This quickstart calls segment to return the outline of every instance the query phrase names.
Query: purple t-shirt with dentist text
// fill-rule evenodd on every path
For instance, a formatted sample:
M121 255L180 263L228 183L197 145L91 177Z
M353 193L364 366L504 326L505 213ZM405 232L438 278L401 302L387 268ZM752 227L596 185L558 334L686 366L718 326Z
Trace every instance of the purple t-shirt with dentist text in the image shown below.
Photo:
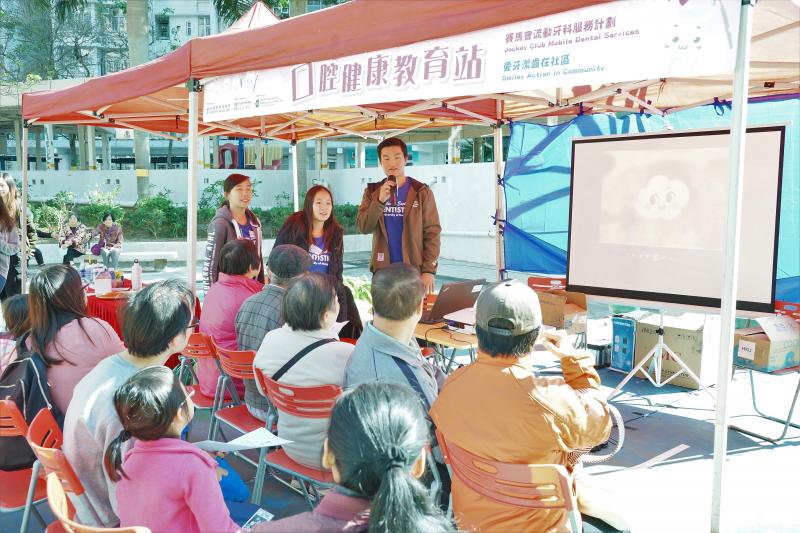
M386 205L384 208L384 221L387 233L390 261L392 263L398 263L403 262L403 253L402 238L404 222L403 216L407 197L410 186L410 180L407 178L403 186L396 189L394 203L391 202L391 198L387 199Z

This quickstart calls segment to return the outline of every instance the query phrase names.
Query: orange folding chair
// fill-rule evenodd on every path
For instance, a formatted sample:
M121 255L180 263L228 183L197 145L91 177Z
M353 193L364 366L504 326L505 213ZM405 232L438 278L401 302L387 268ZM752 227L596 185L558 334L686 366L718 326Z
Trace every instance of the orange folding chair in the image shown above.
M281 383L265 376L261 370L256 368L255 372L260 386L267 394L274 406L267 418L267 427L271 427L280 412L303 418L330 418L331 411L342 392L341 386L333 385L324 385L308 387L293 386ZM299 483L303 497L312 509L320 497L317 488L333 487L334 481L330 472L307 467L300 464L289 457L283 449L276 449L258 462L285 473L296 479ZM256 485L260 491L263 486L264 469L257 473ZM308 483L309 489L305 488Z
M453 475L472 490L491 500L514 506L539 509L562 509L567 513L572 531L578 533L582 532L582 521L578 510L576 496L573 491L570 475L562 465L512 464L482 458L452 443L448 443L441 432L437 428L436 436L446 463Z
M34 471L38 474L40 466L44 468L46 474L56 474L64 489L80 499L89 510L96 523L103 523L88 497L85 494L85 490L80 480L61 449L63 442L63 435L50 411L44 409L39 412L30 425L27 436L29 444L37 457L37 461L34 465ZM74 511L67 516L73 516Z
M214 439L220 423L224 423L242 433L246 433L265 426L264 422L251 415L244 404L239 400L231 378L255 380L253 369L253 361L255 357L255 351L242 351L225 349L221 347L212 339L212 343L217 354L221 370L220 381L218 385L217 400L217 405L214 411L214 418L217 422L214 427L210 439ZM234 400L234 405L223 408L221 399L226 388L230 390Z
M178 378L182 383L186 370L190 374L193 384L186 386L187 393L194 393L192 400L196 408L211 411L209 434L210 439L214 421L214 413L217 407L217 394L219 394L219 379L217 385L217 389L214 397L205 396L202 392L193 362L204 359L214 361L219 368L216 351L210 336L197 332L190 336L186 346L178 356L180 363L176 371ZM224 395L222 404L226 403Z
M46 487L48 503L52 511L66 532L71 533L152 533L149 528L137 526L117 528L100 528L81 525L69 518L71 507L60 478L54 471L47 475Z
M44 529L47 525L35 506L46 501L46 490L44 482L38 475L38 470L35 462L34 467L11 471L0 470L0 513L9 513L23 510L23 516L20 529L22 533L27 532L31 510ZM22 413L14 402L10 400L0 400L0 438L25 438L28 431L28 425Z
M244 403L239 402L231 378L246 379L256 379L253 370L254 351L242 351L223 349L212 339L213 346L217 354L221 370L220 379L217 389L217 406L213 412L212 425L209 438L214 441L221 422L244 434L266 426L265 422L251 415ZM237 457L255 467L257 471L255 484L251 496L251 503L259 504L261 496L261 487L258 483L259 474L264 468L261 460L265 456L266 449L262 447L259 451L259 458L257 462L238 452L233 452ZM230 388L232 395L235 399L234 404L226 407L221 406L221 398L226 387Z

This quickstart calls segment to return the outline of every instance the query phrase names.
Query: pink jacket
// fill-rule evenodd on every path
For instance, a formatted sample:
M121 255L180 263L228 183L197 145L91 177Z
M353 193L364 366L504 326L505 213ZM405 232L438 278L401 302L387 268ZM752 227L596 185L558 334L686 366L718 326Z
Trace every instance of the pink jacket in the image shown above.
M97 318L89 317L74 320L62 326L56 335L53 343L46 348L47 355L65 361L48 368L47 377L49 382L54 403L65 414L73 395L73 391L78 382L102 360L111 355L123 352L126 346L111 326L106 322ZM30 338L27 345L30 346Z
M232 533L241 530L231 519L215 474L216 462L211 456L191 443L175 438L162 438L155 441L136 441L133 447L125 455L123 466L126 476L117 483L116 494L121 527L138 526L148 527L152 531L174 531L184 533L207 532Z
M212 336L218 345L224 348L237 350L237 337L235 329L235 319L240 307L246 299L262 290L264 286L261 282L241 276L236 276L220 273L217 282L212 285L205 296L199 326L201 332ZM207 396L214 397L219 372L213 361L203 360L199 362L197 371L202 393ZM243 399L244 389L240 382L241 387L240 395Z

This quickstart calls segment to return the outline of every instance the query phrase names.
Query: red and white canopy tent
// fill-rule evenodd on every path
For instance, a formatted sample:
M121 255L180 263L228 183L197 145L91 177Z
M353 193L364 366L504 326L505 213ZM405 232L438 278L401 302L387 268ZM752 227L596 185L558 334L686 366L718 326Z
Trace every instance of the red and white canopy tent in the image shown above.
M734 106L730 201L723 304L722 353L731 354L737 268L739 211L746 97L799 92L800 88L800 10L796 1L756 3L752 0L698 0L614 2L607 0L560 0L529 2L510 0L405 0L393 3L355 0L349 3L276 23L253 8L238 27L219 35L195 39L168 55L141 66L98 78L68 89L23 95L24 125L55 123L131 128L189 142L189 207L196 205L198 136L230 135L295 142L340 135L380 138L424 127L482 124L495 128L495 146L501 146L501 127L509 121L582 112L647 112L661 115L733 96ZM383 54L390 67L424 78L420 65L441 56L442 49L449 53L447 67L431 66L432 77L403 87L380 78L372 89L364 77L359 87L345 84L345 70L367 77L371 59ZM720 367L712 528L718 531L722 473L727 434L726 398L730 359L722 357ZM195 272L196 210L188 209L189 281L194 285ZM496 185L497 219L503 219L503 191ZM497 264L503 268L502 237L498 231ZM502 173L502 157L496 157L493 181ZM330 85L323 81L326 73L339 72ZM23 202L26 198L27 170L23 170ZM471 76L479 64L486 68L479 77ZM257 27L259 19L274 23Z

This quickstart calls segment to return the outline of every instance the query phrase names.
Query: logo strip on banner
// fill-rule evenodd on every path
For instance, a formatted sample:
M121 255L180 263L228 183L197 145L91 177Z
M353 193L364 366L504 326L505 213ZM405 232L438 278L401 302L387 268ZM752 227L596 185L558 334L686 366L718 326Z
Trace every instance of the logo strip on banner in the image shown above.
M207 82L204 91L204 120L213 121L298 111L390 102L567 87L668 77L691 77L727 74L733 71L739 15L737 0L639 0L613 2L464 34L324 61L218 77Z

